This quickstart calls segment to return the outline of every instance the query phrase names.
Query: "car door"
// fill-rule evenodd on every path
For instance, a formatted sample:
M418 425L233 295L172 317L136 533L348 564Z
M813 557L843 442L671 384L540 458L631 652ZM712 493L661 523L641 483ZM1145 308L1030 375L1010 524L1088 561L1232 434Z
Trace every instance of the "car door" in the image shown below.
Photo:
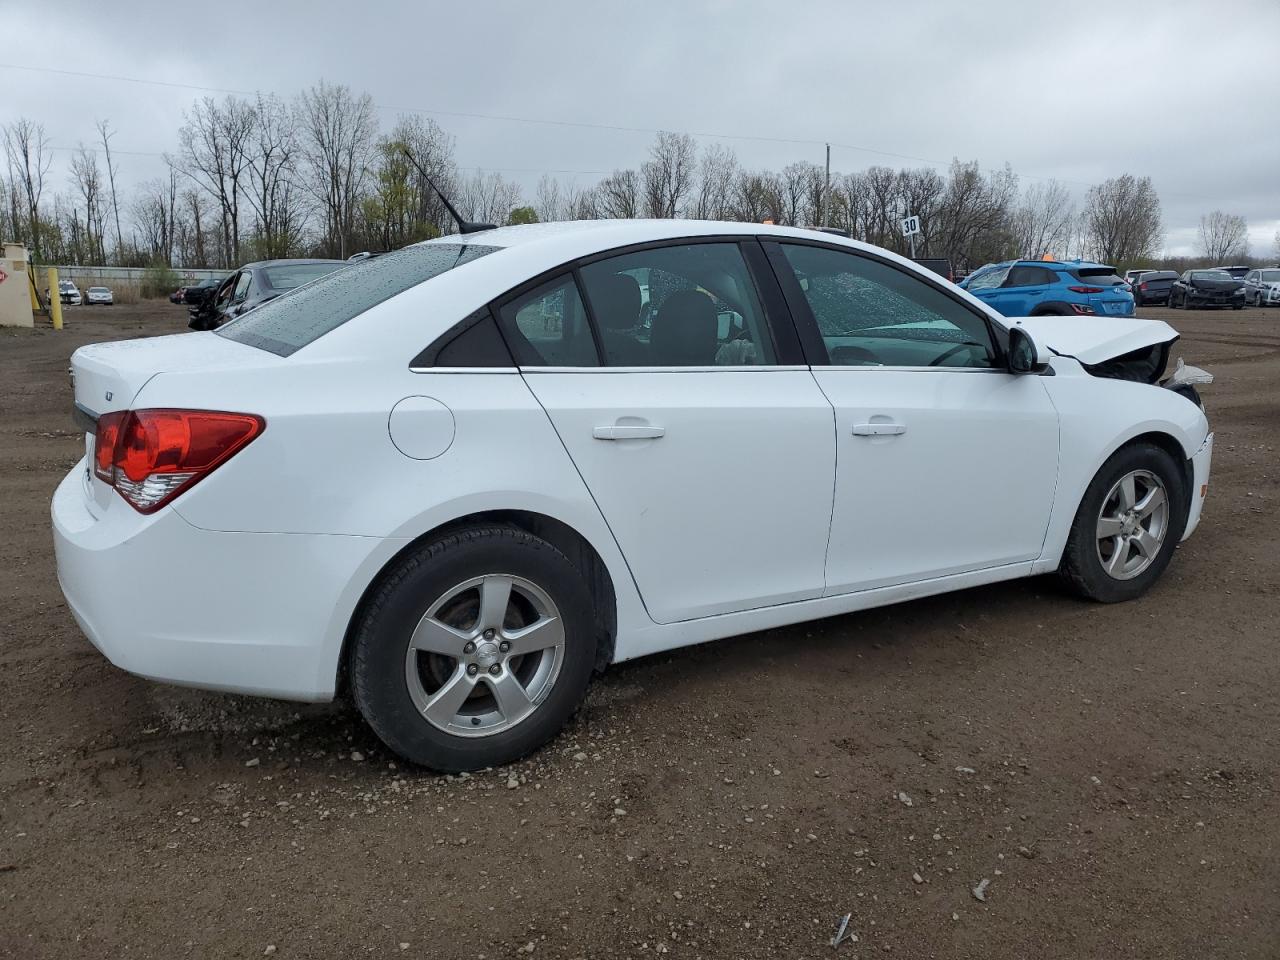
M1045 267L1026 265L1017 265L1010 270L999 291L1003 296L999 310L1004 316L1029 316L1048 299L1051 286L1057 279L1056 275Z
M797 242L767 245L812 360L814 376L836 410L836 485L826 576L829 595L936 578L1036 559L1040 555L1052 505L1058 469L1058 419L1040 377L1008 374L987 318L917 272L850 250Z
M774 283L757 246L707 240L650 246L587 263L500 303L497 314L528 385L546 411L618 542L651 617L662 624L822 596L833 492L834 452L832 408L801 360L795 334L777 291L758 289L759 266L764 265L764 282ZM748 267L747 256L760 260L755 275ZM642 319L644 293L650 310Z

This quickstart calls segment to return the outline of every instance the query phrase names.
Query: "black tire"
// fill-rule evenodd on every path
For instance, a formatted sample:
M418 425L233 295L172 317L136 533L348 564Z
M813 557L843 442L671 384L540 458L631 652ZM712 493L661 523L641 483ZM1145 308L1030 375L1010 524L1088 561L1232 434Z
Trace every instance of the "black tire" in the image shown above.
M1244 304L1239 304L1237 305L1233 305L1232 308L1234 310L1241 310L1244 308Z
M382 741L397 754L414 763L444 772L472 771L515 761L551 740L580 705L594 667L597 643L592 598L582 575L558 548L522 530L496 525L459 530L412 550L398 561L364 604L351 644L349 666L352 692L358 709ZM548 693L526 718L499 732L479 737L456 736L429 722L413 701L405 671L409 639L430 606L454 587L473 578L497 574L516 576L534 584L552 598L564 627L564 651L559 670Z
M1140 597L1161 575L1169 563L1185 528L1187 517L1187 500L1184 475L1179 465L1167 451L1153 444L1139 443L1121 448L1107 460L1089 485L1076 513L1058 572L1069 588L1085 598L1105 603L1122 602ZM1105 570L1098 548L1097 523L1107 495L1121 478L1135 470L1147 471L1156 476L1165 487L1168 505L1167 527L1154 560L1143 571L1130 579L1116 579Z

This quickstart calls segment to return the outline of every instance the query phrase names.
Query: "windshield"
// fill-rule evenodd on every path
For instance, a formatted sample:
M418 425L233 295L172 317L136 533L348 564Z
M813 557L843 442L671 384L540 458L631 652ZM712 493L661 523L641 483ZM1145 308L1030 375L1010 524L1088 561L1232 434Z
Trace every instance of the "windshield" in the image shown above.
M98 286L88 288L88 293L104 293L109 292L107 288Z
M303 284L328 274L346 265L344 261L332 263L308 263L284 264L266 267L261 272L269 289L280 292L291 290Z
M337 269L340 264L326 264L333 272L263 304L218 329L218 335L283 356L288 356L363 312L410 288L457 267L496 251L500 247L450 243L427 243L409 247L396 252Z
M1072 271L1079 280L1094 284L1105 286L1113 286L1122 284L1126 281L1115 275L1114 268L1103 266L1097 267L1083 267Z
M970 291L995 288L1001 285L1011 269L1010 265L991 267L991 268L984 267L975 275L971 276L967 283L966 288Z
M1191 275L1191 280L1232 281L1234 278L1224 270L1208 270L1206 271L1194 271Z

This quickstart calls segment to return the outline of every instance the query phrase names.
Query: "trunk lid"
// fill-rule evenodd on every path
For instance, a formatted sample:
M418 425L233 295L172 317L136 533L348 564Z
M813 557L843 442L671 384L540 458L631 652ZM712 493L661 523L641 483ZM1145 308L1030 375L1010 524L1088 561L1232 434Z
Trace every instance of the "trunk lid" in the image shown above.
M86 500L95 516L114 505L130 510L92 470L97 418L106 413L130 409L149 380L162 373L235 368L278 366L285 361L281 358L210 333L191 333L93 344L80 347L71 356L70 369L74 390L75 418L86 430L86 453L88 460L84 478Z

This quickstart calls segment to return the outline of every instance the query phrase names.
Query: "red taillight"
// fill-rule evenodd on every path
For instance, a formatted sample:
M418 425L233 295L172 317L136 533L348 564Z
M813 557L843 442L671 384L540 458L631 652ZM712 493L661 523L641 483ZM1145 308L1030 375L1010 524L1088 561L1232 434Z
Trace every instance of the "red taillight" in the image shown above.
M196 410L152 409L111 413L99 417L94 459L96 475L114 488L139 512L151 514L206 476L259 435L265 427L265 421L257 415Z
M1148 282L1143 282L1139 284L1139 289L1144 291L1148 289Z
M113 460L120 430L128 412L107 413L98 418L94 454L94 469L97 476L109 484L113 484Z
M1105 292L1105 288L1088 286L1071 286L1067 288L1071 291L1082 294L1095 294Z

